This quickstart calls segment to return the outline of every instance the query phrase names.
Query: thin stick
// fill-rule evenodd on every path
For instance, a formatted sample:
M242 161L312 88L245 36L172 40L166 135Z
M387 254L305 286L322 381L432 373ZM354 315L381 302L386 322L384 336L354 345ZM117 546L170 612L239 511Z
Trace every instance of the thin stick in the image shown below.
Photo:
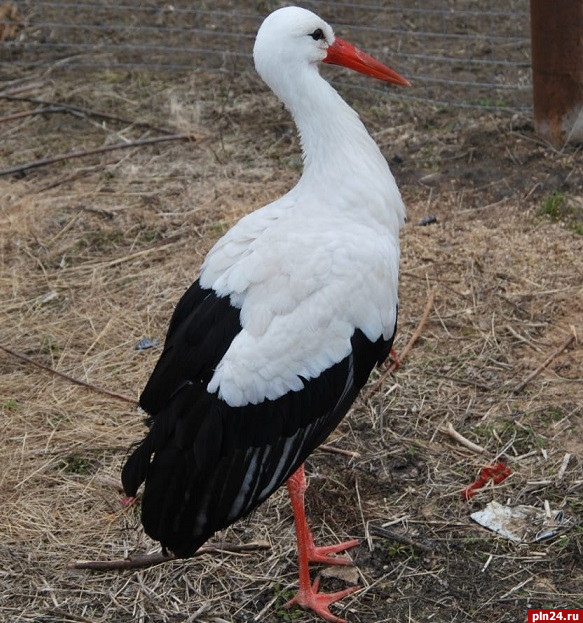
M435 285L431 290L428 297L422 317L415 331L407 344L399 355L399 361L403 361L410 351L422 332L431 311L434 302L436 291ZM393 371L397 367L394 361L389 370L393 367Z
M0 117L0 123L8 122L26 117L50 113L63 112L67 110L62 107L56 106L54 107L38 108L34 110L28 111L23 111L9 115L4 117Z
M528 583L535 579L533 576L532 576L521 582L515 586L502 596L497 599L498 601L506 598L512 594L513 593L522 588Z
M471 379L467 380L456 376L432 372L428 370L424 370L424 374L435 377L435 378L446 379L458 384L469 386L486 391L491 391L492 387L488 385L481 383Z
M358 458L361 456L359 452L344 449L335 447L327 444L322 444L317 448L325 452L346 456L352 458Z
M569 462L571 457L571 453L565 453L560 467L556 477L557 481L561 481L563 478L567 468Z
M17 94L28 90L37 89L45 85L43 82L37 81L31 81L31 76L20 78L8 81L2 83L7 87L6 90L0 92L0 98L8 98L13 97Z
M23 172L28 170L45 166L66 160L104 153L116 150L138 147L167 141L190 140L196 141L205 138L204 136L191 134L174 134L176 135L161 136L153 137L127 142L108 145L93 149L81 151L75 151L64 154L60 154L56 156L42 159L0 170L0 176Z
M435 548L424 544L404 534L397 533L393 531L374 525L369 525L369 531L375 535L391 539L402 544L408 545L425 553L430 554L434 552Z
M40 194L49 190L57 187L61 185L78 179L84 176L89 175L94 172L100 168L105 165L95 165L77 170L73 173L69 175L66 175L47 184L35 190L36 193Z
M576 335L572 332L567 339L562 343L560 347L553 352L543 361L541 365L532 372L520 383L513 389L513 393L518 393L521 391L534 379L559 355L573 343L576 341Z
M484 448L472 442L455 430L452 424L448 422L448 425L444 428L440 428L441 432L445 433L462 445L474 452L482 454L486 452Z
M78 379L67 374L56 370L51 367L40 362L22 353L20 353L0 344L0 349L13 356L19 359L67 380L73 383L126 402L137 406L138 402L134 399L123 395L94 385L82 380Z
M131 120L125 118L80 107L64 103L45 100L39 98L15 96L13 93L1 92L0 99L6 99L10 101L16 101L34 103L53 108L47 112L67 112L79 117L91 117L100 119L113 121L134 127L138 127L150 129L167 135L174 134L171 130L148 123Z
M370 387L365 396L367 398L377 390L382 384L388 375L394 372L397 368L404 360L421 334L431 311L435 299L436 287L433 287L430 292L427 300L423 314L414 332L406 345L398 356L398 363L394 361L390 364L377 381Z
M145 568L172 561L177 559L173 554L165 555L161 552L155 552L150 554L145 554L130 556L128 558L112 560L96 561L86 560L76 561L69 564L67 568L74 569L88 569L102 571L125 569L130 569ZM209 544L198 549L192 556L197 557L206 554L213 554L226 552L231 553L237 553L269 549L270 547L269 543L262 541L243 544Z

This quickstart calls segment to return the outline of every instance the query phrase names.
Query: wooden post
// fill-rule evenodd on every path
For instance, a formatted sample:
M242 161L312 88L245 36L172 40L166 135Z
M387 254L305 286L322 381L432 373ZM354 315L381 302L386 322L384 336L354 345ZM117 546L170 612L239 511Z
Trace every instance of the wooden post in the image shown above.
M583 0L530 0L534 119L536 132L556 146L562 146L567 142L583 143Z

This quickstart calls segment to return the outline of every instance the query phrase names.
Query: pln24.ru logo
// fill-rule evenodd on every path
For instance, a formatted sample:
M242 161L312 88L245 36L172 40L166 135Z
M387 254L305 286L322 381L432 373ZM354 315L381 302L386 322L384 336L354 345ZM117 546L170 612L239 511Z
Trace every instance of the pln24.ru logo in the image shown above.
M579 622L583 623L583 609L528 609L528 623L553 622L560 622L564 623L569 622Z

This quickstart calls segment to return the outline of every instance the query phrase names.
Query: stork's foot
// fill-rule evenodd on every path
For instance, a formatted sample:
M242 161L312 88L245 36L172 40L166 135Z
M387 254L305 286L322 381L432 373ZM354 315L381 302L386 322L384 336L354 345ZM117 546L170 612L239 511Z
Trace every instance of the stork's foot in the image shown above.
M359 590L361 587L355 586L332 593L318 593L320 579L318 575L313 585L306 588L300 588L296 596L286 603L284 607L288 608L297 605L305 609L309 609L324 619L333 623L347 623L347 621L333 614L329 609L329 605Z
M335 554L356 546L359 545L359 541L355 539L354 540L348 541L333 545L316 547L312 540L307 545L308 560L311 562L338 565L352 565L353 563L349 558L340 556L331 556L331 554Z

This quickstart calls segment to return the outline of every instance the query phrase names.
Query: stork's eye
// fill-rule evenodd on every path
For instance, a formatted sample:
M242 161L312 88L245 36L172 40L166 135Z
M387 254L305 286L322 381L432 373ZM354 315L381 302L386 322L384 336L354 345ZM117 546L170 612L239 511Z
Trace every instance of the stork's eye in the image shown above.
M316 41L317 41L321 40L325 38L323 31L321 28L319 28L309 35Z

